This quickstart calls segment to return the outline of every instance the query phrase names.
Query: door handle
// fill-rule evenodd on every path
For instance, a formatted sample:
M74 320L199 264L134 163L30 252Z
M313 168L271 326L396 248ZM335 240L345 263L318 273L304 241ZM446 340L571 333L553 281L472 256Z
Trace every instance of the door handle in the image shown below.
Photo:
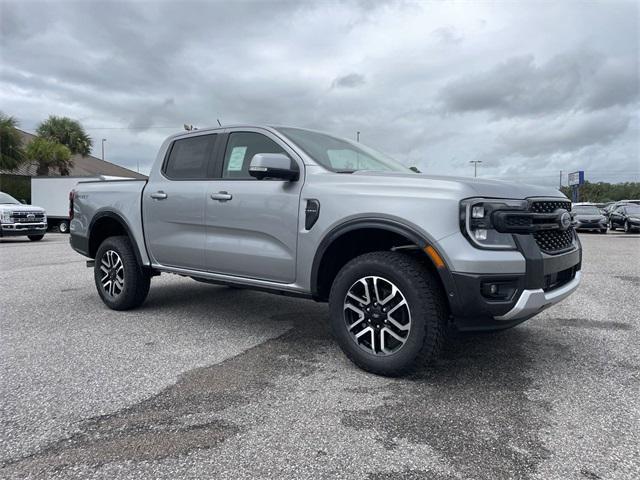
M225 191L221 191L221 192L211 194L210 197L213 200L222 201L220 202L228 201L232 199L232 195Z
M169 196L167 194L162 191L158 191L150 194L150 197L154 199L161 200L165 199Z

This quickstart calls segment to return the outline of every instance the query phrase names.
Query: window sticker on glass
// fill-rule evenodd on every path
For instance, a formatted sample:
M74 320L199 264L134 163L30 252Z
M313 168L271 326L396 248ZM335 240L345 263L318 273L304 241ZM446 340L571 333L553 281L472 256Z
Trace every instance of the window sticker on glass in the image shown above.
M234 147L232 150L227 167L227 171L242 171L245 155L247 149L246 145L241 147Z

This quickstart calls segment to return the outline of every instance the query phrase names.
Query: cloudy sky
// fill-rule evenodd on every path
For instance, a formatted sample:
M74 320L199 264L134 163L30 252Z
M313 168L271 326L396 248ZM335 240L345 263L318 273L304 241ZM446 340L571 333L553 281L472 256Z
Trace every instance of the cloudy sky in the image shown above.
M481 160L479 175L556 185L560 171L585 170L589 181L640 181L639 56L639 3L634 1L575 1L521 2L477 1L395 2L373 1L260 2L168 1L142 2L68 1L44 2L0 0L0 110L19 118L22 128L31 132L48 114L65 115L80 120L94 140L94 153L100 156L100 139L106 138L106 158L114 163L147 172L164 137L189 123L199 127L246 122L310 127L353 138L359 130L362 141L424 171L436 174L473 174L469 160Z

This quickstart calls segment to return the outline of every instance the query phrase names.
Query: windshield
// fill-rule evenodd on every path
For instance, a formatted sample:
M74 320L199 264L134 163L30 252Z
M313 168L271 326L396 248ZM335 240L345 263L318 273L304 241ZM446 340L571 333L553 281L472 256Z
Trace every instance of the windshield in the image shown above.
M302 129L278 127L277 130L289 138L309 156L326 168L332 171L342 173L351 173L358 170L406 172L414 172L407 167L385 155L359 143L317 132Z
M573 213L579 214L590 215L600 215L601 213L600 209L594 206L574 206L573 211Z
M21 204L18 201L9 195L3 192L0 192L0 204Z
M625 207L626 211L627 214L632 215L640 215L640 205L629 205Z

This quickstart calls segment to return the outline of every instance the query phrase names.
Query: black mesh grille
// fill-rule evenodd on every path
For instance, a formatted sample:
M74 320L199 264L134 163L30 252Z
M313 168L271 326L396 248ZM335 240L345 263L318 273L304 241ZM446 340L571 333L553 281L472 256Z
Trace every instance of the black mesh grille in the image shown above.
M572 248L574 237L574 229L572 227L565 231L557 230L545 230L534 233L533 235L540 249L544 252L550 254L555 254L563 252ZM554 200L550 201L542 200L531 202L530 211L536 213L552 213L559 209L571 210L571 202L568 200Z
M557 201L536 201L532 202L530 207L530 211L536 213L552 213L558 209L564 209L570 211L571 209L571 202L568 200L559 200Z
M573 228L565 231L555 230L547 230L534 233L534 237L538 245L543 252L551 254L562 252L572 247L574 236Z

